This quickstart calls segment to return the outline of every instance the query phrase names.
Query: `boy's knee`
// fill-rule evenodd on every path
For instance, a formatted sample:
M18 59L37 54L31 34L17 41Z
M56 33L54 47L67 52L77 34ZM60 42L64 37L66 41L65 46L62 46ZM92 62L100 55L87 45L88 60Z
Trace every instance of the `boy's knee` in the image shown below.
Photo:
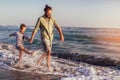
M20 46L20 50L24 50L26 49L22 46Z

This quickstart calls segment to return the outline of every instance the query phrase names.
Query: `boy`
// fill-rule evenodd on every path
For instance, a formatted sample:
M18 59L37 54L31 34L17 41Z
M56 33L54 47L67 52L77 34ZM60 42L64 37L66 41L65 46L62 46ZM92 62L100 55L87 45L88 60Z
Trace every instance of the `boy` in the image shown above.
M16 47L19 51L19 60L16 65L16 67L20 67L21 69L22 65L23 64L21 64L23 52L25 52L27 54L32 55L34 53L32 52L26 51L28 50L24 48L24 45L23 40L25 39L29 40L29 38L24 35L24 34L26 30L26 25L25 24L21 24L20 27L19 31L9 35L11 38L11 36L15 36L16 38Z
M58 25L56 21L52 16L52 8L50 6L46 5L44 9L44 13L45 12L43 16L39 17L36 25L32 33L32 35L29 41L31 44L39 28L41 31L41 39L42 45L44 49L44 54L37 60L37 64L39 64L45 59L43 58L48 58L46 59L47 61L47 65L49 70L51 70L50 63L50 58L52 46L53 34L54 33L53 30L53 26L55 26L55 27L58 31L60 36L60 40L63 42L64 41L64 37L62 31L62 30L59 25Z

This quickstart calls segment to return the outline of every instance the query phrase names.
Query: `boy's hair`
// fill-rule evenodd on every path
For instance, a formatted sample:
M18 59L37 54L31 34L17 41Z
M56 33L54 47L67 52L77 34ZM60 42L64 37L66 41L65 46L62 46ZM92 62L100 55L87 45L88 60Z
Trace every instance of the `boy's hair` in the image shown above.
M52 7L51 7L46 4L44 10L45 12L49 10L52 10Z
M20 27L21 30L24 26L25 27L27 26L25 24L21 24Z

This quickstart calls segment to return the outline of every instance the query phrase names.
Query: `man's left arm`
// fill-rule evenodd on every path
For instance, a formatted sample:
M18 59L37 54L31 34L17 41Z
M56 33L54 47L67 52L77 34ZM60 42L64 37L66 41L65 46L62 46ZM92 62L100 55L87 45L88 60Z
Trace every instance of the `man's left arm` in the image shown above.
M64 42L64 37L61 27L57 24L56 20L54 20L54 24L56 28L59 33L61 42Z

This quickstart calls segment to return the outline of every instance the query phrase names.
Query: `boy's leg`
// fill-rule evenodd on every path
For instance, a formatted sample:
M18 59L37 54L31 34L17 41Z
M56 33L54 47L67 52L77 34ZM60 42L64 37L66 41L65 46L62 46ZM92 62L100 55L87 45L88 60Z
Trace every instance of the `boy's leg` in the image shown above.
M26 53L27 54L32 55L33 53L34 52L30 52L22 46L20 46L20 49Z
M33 55L34 52L31 51L31 52L24 48L24 50L23 50L26 54Z
M22 67L22 59L23 51L19 49L19 60L16 65L18 67Z

